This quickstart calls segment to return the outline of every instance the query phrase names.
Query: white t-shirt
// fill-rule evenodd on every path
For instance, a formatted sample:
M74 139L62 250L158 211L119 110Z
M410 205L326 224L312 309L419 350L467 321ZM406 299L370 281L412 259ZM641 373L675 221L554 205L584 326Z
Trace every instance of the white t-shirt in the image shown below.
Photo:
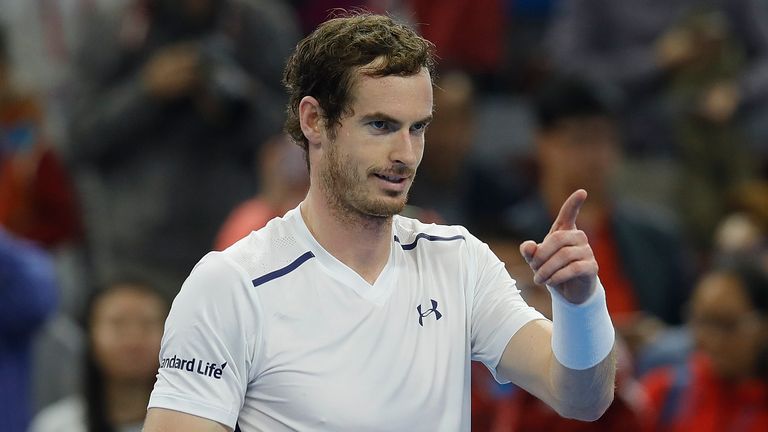
M470 429L470 359L482 361L493 373L511 336L527 322L545 318L525 303L503 265L488 247L462 227L430 225L396 215L393 220L394 237L388 262L373 286L326 251L308 231L297 207L222 252L211 252L197 264L172 305L163 336L158 377L149 406L176 410L207 418L244 432L293 430L310 431L453 431Z

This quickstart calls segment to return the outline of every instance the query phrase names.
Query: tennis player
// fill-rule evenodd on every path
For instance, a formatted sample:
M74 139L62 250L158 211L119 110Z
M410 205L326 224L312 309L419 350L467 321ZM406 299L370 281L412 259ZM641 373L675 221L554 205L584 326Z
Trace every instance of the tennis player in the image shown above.
M614 384L613 329L597 273L598 267L585 235L574 223L587 192L578 190L564 203L549 235L539 244L528 240L519 248L534 272L535 282L548 285L553 295L554 318L551 323L524 302L501 261L464 227L431 225L400 216L425 148L424 134L433 112L433 60L431 43L386 16L359 14L329 20L297 45L283 76L290 96L286 129L306 151L312 185L303 203L222 252L210 252L194 268L174 302L165 327L158 376L149 405L144 431L465 431L470 429L470 360L482 361L500 382L512 381L546 402L564 416L585 420L598 419L612 401Z

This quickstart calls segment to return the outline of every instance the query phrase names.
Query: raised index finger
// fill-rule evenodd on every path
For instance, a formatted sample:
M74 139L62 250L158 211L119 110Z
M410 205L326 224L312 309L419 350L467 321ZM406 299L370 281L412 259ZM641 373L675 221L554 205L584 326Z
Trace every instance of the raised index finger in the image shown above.
M587 191L580 189L571 194L562 206L557 217L550 230L550 233L561 230L571 230L576 229L576 220L582 205L587 197Z

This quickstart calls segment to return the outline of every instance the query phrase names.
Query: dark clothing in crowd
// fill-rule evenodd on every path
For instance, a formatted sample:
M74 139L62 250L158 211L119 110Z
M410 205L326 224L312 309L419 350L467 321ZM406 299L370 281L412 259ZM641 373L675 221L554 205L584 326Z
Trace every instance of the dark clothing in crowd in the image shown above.
M635 311L623 310L615 312L647 312L668 323L679 323L681 319L681 307L686 299L687 273L688 264L678 236L673 226L657 215L651 215L648 210L640 210L626 204L617 204L612 209L600 233L587 233L601 267L599 275L607 291L608 307L613 317L613 301L629 296L625 303L635 304ZM504 223L520 238L530 239L540 242L548 233L553 219L539 198L531 198L511 207L504 213ZM613 266L608 265L602 257L601 245L611 245ZM618 287L627 287L625 292L612 292ZM596 239L597 234L609 238ZM613 277L606 277L609 270Z
M137 8L119 16L98 16L91 20L80 58L80 79L85 86L73 125L72 156L77 164L84 196L90 248L97 280L110 279L119 270L141 274L158 283L167 294L174 294L199 257L208 251L218 229L231 208L256 192L255 164L257 145L281 129L284 98L280 82L284 62L298 37L292 13L274 2L213 1L213 15L205 22L184 27L179 16L173 16L173 1L156 1L148 10ZM203 81L192 93L170 100L160 100L149 93L143 80L144 66L162 49L187 43L197 48Z

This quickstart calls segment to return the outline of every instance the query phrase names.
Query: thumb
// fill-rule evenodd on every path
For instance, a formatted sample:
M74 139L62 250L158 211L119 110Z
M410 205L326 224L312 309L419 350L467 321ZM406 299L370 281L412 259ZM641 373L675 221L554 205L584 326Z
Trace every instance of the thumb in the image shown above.
M536 242L529 240L522 243L519 248L521 254L526 262L526 263L530 264L531 261L536 251L538 246Z

